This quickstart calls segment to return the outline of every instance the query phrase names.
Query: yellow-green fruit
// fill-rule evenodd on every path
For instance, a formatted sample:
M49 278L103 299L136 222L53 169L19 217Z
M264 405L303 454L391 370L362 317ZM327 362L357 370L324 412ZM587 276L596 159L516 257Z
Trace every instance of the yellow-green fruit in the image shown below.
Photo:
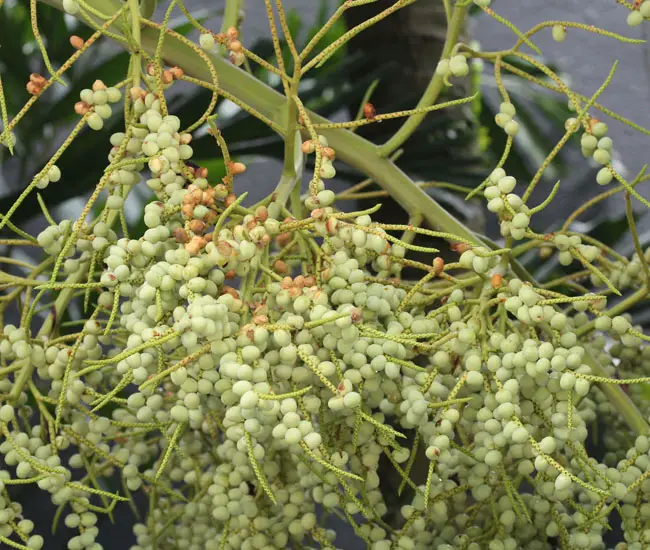
M628 16L627 19L627 24L632 27L634 27L639 25L643 22L644 18L644 16L639 12L641 11L631 11Z
M563 42L566 38L566 30L564 26L562 25L554 25L552 29L552 33L553 39L557 42Z
M104 124L102 117L98 113L92 112L89 116L87 120L89 127L93 130L97 131L102 129Z

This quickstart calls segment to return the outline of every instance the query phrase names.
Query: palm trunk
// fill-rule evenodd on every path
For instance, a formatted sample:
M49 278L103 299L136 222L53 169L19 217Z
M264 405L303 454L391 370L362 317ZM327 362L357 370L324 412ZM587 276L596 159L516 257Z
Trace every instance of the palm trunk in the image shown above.
M397 97L412 101L419 99L431 79L443 49L446 33L446 17L442 0L420 0L407 7L399 10L388 17L359 34L349 45L351 53L362 52L370 65L364 68L364 72L370 72L389 63L395 66L388 80L383 80L373 94L371 101L381 113L382 106L394 104ZM394 4L395 0L378 0L380 1L346 11L346 23L350 29L376 14ZM459 83L460 89L453 90L459 94L465 93L469 87L467 80ZM462 116L460 110L453 110L454 116ZM351 112L355 113L359 105L351 106ZM382 133L386 132L387 123L383 123ZM392 124L398 128L399 121ZM437 116L436 112L429 116Z

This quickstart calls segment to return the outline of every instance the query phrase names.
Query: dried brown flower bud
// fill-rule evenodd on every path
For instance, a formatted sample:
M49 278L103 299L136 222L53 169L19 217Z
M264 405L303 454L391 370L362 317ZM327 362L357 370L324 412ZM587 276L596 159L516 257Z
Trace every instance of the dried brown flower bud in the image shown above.
M105 90L108 88L102 80L96 79L92 85L93 92L94 91L100 91Z
M374 119L376 116L376 110L373 104L368 102L364 104L363 109L363 113L365 118L368 119Z
M282 248L288 245L292 238L292 237L291 233L287 232L278 235L275 240L277 244L280 248Z
M41 75L37 73L32 73L30 76L30 81L40 88L44 87L47 83L47 79L46 79Z
M200 244L196 241L192 240L184 245L185 249L188 251L191 256L195 256L199 254L201 248Z
M41 93L41 88L33 82L29 81L26 86L26 90L32 95L37 96Z
M313 141L314 140L307 140L302 143L301 148L302 152L305 154L310 154L314 152L315 150L315 145Z
M442 257L435 257L433 261L433 266L436 274L440 274L443 271L445 263Z
M174 79L179 80L184 76L184 71L179 67L176 66L169 69L169 71Z
M228 286L224 286L222 289L221 294L229 294L236 298L239 298L239 294L237 290L232 287Z
M227 207L233 204L234 203L236 199L236 195L234 193L230 193L232 194L227 195L224 200L224 205Z
M82 48L84 46L85 42L82 38L76 35L72 35L69 40L72 47L78 50Z
M133 101L137 100L138 99L142 99L145 94L144 90L140 87L139 86L135 86L130 88L129 93Z
M206 225L203 221L194 219L190 223L190 229L193 233L198 234L202 234L206 227Z
M178 228L174 230L173 235L176 241L183 244L189 242L190 238L184 228Z
M264 222L268 219L268 209L264 206L260 206L256 209L255 214L255 218L257 221Z
M80 101L75 103L74 109L77 114L81 116L87 114L90 109L90 106L86 103L82 101Z
M336 160L336 153L334 149L330 147L322 147L321 150L322 155L326 158L332 161Z
M241 52L231 52L229 56L229 59L232 64L236 66L240 66L244 63L245 59L245 55Z
M233 162L231 163L230 164L230 170L233 175L238 175L246 171L246 167L243 163L239 162Z
M276 260L273 265L273 270L277 273L281 275L287 274L289 272L289 268L285 261L280 260Z
M237 53L242 51L242 45L240 41L238 40L231 40L228 44L228 49L232 51Z
M472 248L471 245L469 245L465 243L455 243L451 245L451 250L460 254Z
M491 280L491 285L493 289L497 289L501 287L502 285L503 280L501 275L497 273L496 273L492 275Z

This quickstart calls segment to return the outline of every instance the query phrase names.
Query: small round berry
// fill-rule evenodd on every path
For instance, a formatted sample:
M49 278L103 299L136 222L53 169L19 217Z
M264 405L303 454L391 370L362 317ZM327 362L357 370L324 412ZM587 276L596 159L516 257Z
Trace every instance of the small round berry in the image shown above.
M53 165L48 171L47 176L50 182L58 182L61 178L61 172L59 168L55 165Z
M607 124L599 121L594 124L591 128L593 136L598 139L604 138L607 133L608 129Z
M506 133L507 134L512 137L516 136L519 130L519 124L516 120L512 120L505 124L504 129Z
M612 328L617 334L621 335L625 333L629 330L631 326L629 321L625 317L621 316L616 316L612 318Z
M469 67L467 63L467 59L462 55L455 55L450 59L449 66L451 72L454 76L458 77L462 77L466 76L469 72Z
M302 434L298 428L293 427L288 429L285 434L284 439L290 444L296 444L300 442L302 438Z
M552 28L552 33L553 39L557 42L563 42L566 38L567 33L566 28L562 25L554 25Z
M599 164L605 165L611 161L611 156L610 152L605 149L599 149L594 152L593 159Z
M613 180L613 176L609 168L603 167L597 172L596 180L599 185L607 185Z
M612 151L611 150L613 146L613 142L611 138L607 136L605 136L598 141L598 148L604 149L610 151Z
M566 474L561 473L555 480L555 486L556 490L561 491L565 490L571 487L572 483L572 479Z
M102 129L104 124L103 120L101 116L95 112L92 112L88 117L87 122L89 127L93 130L98 131Z
M516 183L516 179L511 176L506 176L498 180L498 187L501 193L505 194L509 194L515 189Z
M202 33L199 38L199 44L201 48L207 51L213 50L215 46L215 40L212 35L207 33Z
M75 0L63 0L63 1L62 5L65 12L70 15L75 15L79 10L79 5L77 1Z
M312 450L317 448L321 445L322 439L321 435L316 432L311 432L304 436L304 440L307 446Z
M523 229L527 228L530 224L530 220L529 216L521 212L515 215L512 220L512 226L516 228Z
M14 419L15 414L14 407L8 404L4 404L0 409L0 421L7 423Z
M640 13L642 12L634 10L630 12L627 18L627 24L631 27L635 27L639 25L644 21L644 16Z
M500 105L500 112L510 115L512 117L514 117L516 113L516 109L514 105L510 102L502 102Z

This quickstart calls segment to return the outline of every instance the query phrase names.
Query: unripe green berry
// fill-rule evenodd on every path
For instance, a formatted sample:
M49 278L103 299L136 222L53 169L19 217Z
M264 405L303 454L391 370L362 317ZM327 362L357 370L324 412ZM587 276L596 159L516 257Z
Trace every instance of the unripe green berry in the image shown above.
M102 119L106 119L110 118L112 114L112 110L109 104L102 104L100 105L96 105L94 108L95 113L99 115Z
M507 134L512 137L516 136L519 130L519 124L516 120L511 120L505 124L504 129L506 133Z
M552 28L552 33L553 39L557 42L563 42L566 38L566 33L567 35L566 28L562 25L554 25Z
M63 1L62 5L65 12L70 15L75 15L79 10L79 6L78 2L75 1L77 0L63 0Z
M106 88L107 98L110 103L115 103L119 101L122 97L122 95L119 89L112 87Z
M585 149L595 150L598 145L598 138L591 134L585 132L582 134L580 142L581 142L581 147Z
M603 167L598 171L597 175L596 180L599 185L607 185L612 181L613 177L612 173L608 167Z
M450 59L449 66L451 73L456 77L462 77L466 76L469 72L469 67L467 63L467 59L462 55L455 55Z
M512 193L516 186L516 179L511 176L506 176L498 180L498 187L501 193L506 194Z
M495 122L499 127L504 128L505 128L506 124L512 121L512 115L511 115L507 113L500 112L495 115Z
M607 134L608 128L607 124L603 122L596 122L591 128L592 133L595 138L599 139L603 138Z
M621 316L616 316L612 318L612 328L617 334L621 335L625 333L629 330L631 326L629 322L625 317Z
M609 316L605 315L598 317L595 321L595 329L602 331L609 331L612 327L612 320Z
M611 160L611 156L610 152L605 149L600 149L600 148L595 151L593 155L593 159L598 163L603 165L609 163Z
M510 102L502 102L500 105L500 112L505 113L511 116L512 117L514 117L516 113L516 109L514 105Z
M512 226L516 228L523 229L527 228L529 226L530 220L529 216L521 212L515 215L512 220Z
M4 404L0 409L0 421L7 423L14 419L15 414L13 406L8 404Z
M627 19L627 23L630 27L634 27L639 25L643 22L644 18L644 17L640 12L635 10L636 11L631 11L628 15Z
M92 112L88 117L87 122L89 127L93 130L98 131L102 129L104 124L103 120L101 116L95 112Z
M212 35L207 33L202 33L199 38L199 44L201 48L207 51L213 50L215 46L215 40Z

